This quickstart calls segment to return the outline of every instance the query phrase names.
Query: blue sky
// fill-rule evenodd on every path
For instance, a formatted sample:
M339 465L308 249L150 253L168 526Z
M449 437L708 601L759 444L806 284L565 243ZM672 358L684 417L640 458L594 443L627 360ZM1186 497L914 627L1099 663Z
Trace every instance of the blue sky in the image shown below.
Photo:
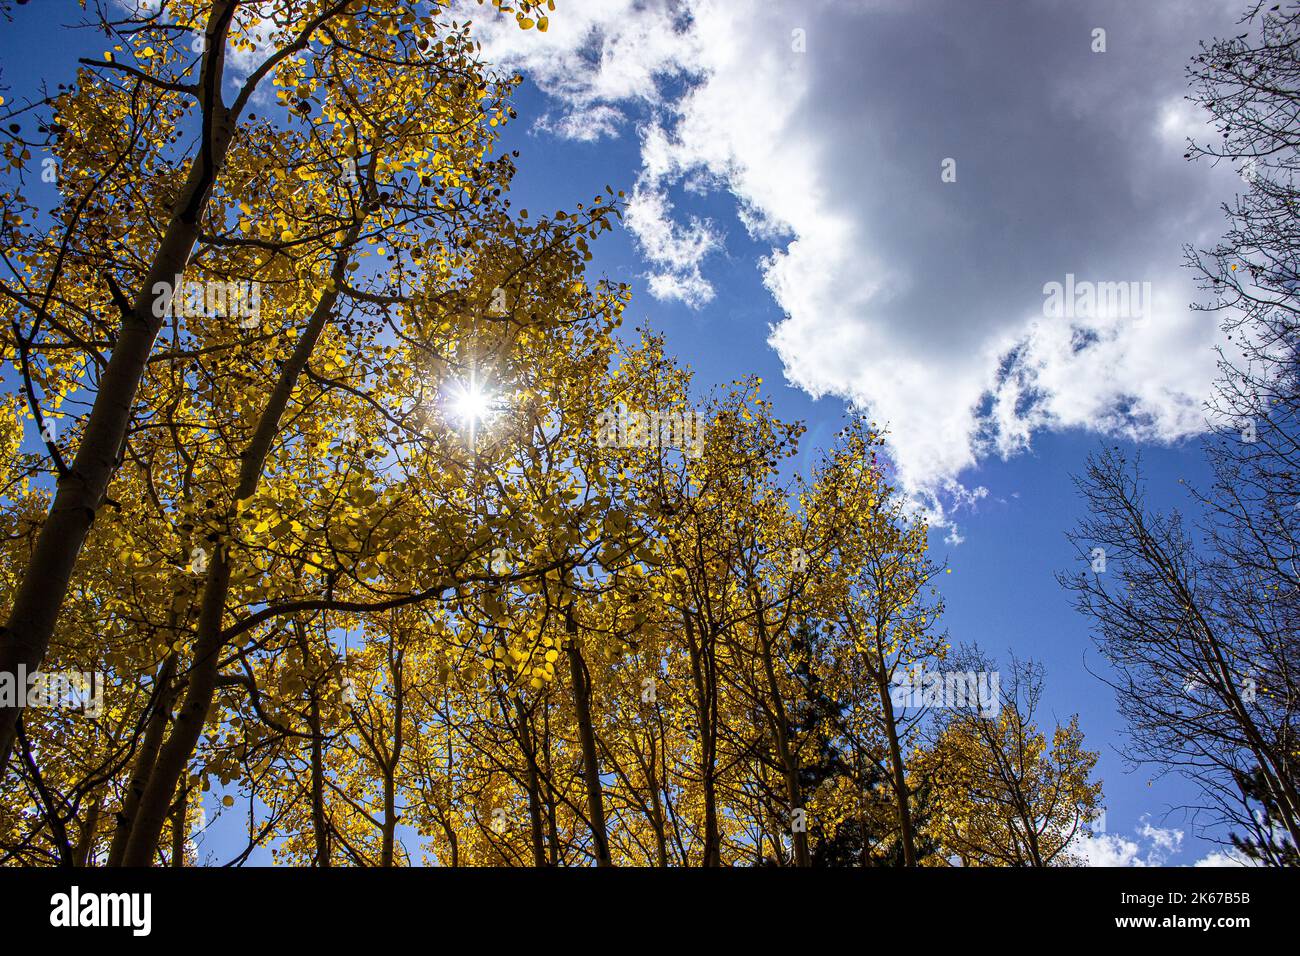
M1189 783L1127 768L1116 753L1123 731L1108 688L1088 671L1104 667L1054 574L1075 566L1065 535L1081 512L1070 478L1103 442L1141 448L1157 508L1187 505L1179 480L1206 482L1197 443L1219 335L1212 319L1187 308L1199 295L1181 265L1183 244L1210 245L1224 229L1220 206L1242 183L1233 170L1185 162L1185 138L1208 132L1187 102L1183 70L1200 40L1240 31L1238 2L1190 0L989 3L822 0L783 5L738 0L559 0L546 35L486 21L474 24L488 58L526 76L504 144L521 151L514 203L532 209L572 208L609 184L632 198L626 227L596 243L592 271L633 284L628 326L650 323L695 371L697 387L760 374L781 418L806 420L808 457L837 430L853 404L890 428L890 453L906 491L932 522L933 555L954 568L941 582L951 636L997 655L1033 656L1049 667L1043 721L1078 713L1105 787L1107 833L1089 848L1094 862L1192 864L1217 850L1177 808L1197 799ZM69 79L78 44L97 54L96 37L57 30L80 15L72 0L38 0L43 12L0 27L0 65L13 94ZM1071 274L1095 282L1149 282L1154 293L1143 316L1100 313L1072 323L1043 314L1043 285ZM1097 28L1105 31L1105 52L1094 52ZM940 177L949 158L957 179Z

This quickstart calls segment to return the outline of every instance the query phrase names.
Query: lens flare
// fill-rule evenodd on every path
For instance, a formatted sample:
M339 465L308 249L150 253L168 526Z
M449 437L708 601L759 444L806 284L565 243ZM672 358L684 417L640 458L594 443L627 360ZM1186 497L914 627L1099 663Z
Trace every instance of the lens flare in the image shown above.
M471 436L492 417L499 407L498 397L486 386L472 377L468 382L454 384L447 391L447 403L450 416L459 426L467 430Z

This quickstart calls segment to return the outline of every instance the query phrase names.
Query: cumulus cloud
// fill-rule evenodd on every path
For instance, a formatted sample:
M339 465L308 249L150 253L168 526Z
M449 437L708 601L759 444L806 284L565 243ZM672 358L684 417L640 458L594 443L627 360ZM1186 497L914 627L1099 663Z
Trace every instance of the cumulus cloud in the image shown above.
M1076 841L1075 852L1087 867L1130 867L1147 865L1140 859L1140 849L1136 841L1114 834L1099 834Z
M1071 850L1087 867L1156 867L1168 865L1171 858L1181 851L1184 834L1182 830L1153 826L1145 816L1132 836L1113 833L1081 834L1073 843Z
M1184 831L1180 829L1157 827L1150 823L1149 818L1143 817L1131 835L1112 833L1082 834L1073 841L1071 850L1086 866L1101 867L1158 867L1172 865L1189 865L1195 867L1228 867L1261 865L1231 847L1210 851L1203 857L1189 864L1179 864L1173 861L1183 851Z
M1212 851L1192 865L1196 867L1223 867L1246 866L1258 866L1262 864L1245 856L1238 851L1231 849Z
M1199 296L1182 266L1182 246L1210 244L1223 228L1217 205L1238 183L1230 172L1184 162L1184 138L1203 130L1203 121L1185 97L1184 65L1202 39L1234 30L1235 6L1216 0L1018 5L812 0L796 9L748 0L609 0L561 6L544 35L519 31L503 18L475 22L489 59L532 78L552 99L543 125L554 134L587 140L616 135L639 137L641 166L626 222L646 259L650 294L706 310L714 294L709 263L727 244L722 227L690 209L698 194L727 194L748 237L766 249L755 265L785 318L766 332L789 381L816 396L839 395L886 424L899 479L935 519L978 500L970 472L984 457L1023 454L1042 431L1072 429L1160 442L1200 433L1219 334L1212 321L1187 306ZM1083 284L1137 283L1142 308L1090 308L1055 316L1044 311L1044 287L1070 276ZM1107 28L1107 53L1091 52L1092 30Z

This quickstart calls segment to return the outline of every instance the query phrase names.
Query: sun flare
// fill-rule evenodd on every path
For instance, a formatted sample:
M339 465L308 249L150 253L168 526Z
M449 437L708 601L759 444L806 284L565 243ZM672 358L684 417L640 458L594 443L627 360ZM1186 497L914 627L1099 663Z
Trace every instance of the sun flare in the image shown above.
M472 378L469 382L453 385L448 391L448 404L451 415L462 427L473 430L490 418L497 408L497 398L491 390Z

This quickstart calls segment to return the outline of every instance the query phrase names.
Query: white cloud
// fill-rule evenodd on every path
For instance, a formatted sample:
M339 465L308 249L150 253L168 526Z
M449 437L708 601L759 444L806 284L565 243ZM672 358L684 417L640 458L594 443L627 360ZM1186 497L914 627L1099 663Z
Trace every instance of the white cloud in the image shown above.
M1172 865L1169 861L1183 850L1184 831L1179 829L1155 827L1143 816L1132 837L1114 833L1084 834L1075 839L1070 850L1083 861L1084 865L1096 867L1158 867ZM1202 858L1190 864L1194 867L1228 867L1261 865L1232 848L1208 851Z
M1139 9L1111 0L1086 16L1067 4L974 10L963 3L928 12L891 1L813 0L794 12L753 0L610 0L561 7L542 36L501 19L475 25L489 59L524 72L553 98L545 126L556 134L589 140L614 134L635 116L642 164L626 222L648 262L650 294L701 308L711 302L710 258L723 249L722 229L690 212L692 193L726 190L749 237L769 249L759 262L764 283L786 317L769 331L789 381L815 396L836 395L863 406L886 426L900 480L934 519L979 500L957 480L986 456L1023 453L1041 431L1071 429L1168 442L1201 432L1218 333L1211 318L1186 308L1198 295L1182 265L1181 244L1212 242L1222 227L1217 202L1237 180L1184 162L1182 138L1203 128L1185 95L1183 67L1199 40L1234 24L1223 3L1152 2ZM1042 287L1069 274L1094 282L1150 281L1154 297L1144 321L1101 313L1069 321L1044 317ZM1107 16L1110 53L1089 54L1090 22ZM940 182L940 162L955 157L957 182ZM795 29L806 31L806 53L796 52Z
M1140 858L1140 849L1136 841L1114 834L1099 834L1080 839L1075 842L1074 852L1082 859L1085 866L1096 867L1125 867L1144 866L1145 864Z
M1139 835L1151 844L1153 853L1157 853L1165 857L1179 852L1181 848L1184 834L1182 830L1154 827L1144 818L1140 823L1138 830Z
M672 218L672 206L664 192L659 189L638 187L629 198L624 221L636 237L643 253L654 266L648 280L651 293L661 300L677 299L694 308L700 308L714 298L714 288L701 274L701 265L707 255L721 247L720 235L711 223L692 217L685 226Z
M581 112L565 111L558 115L546 114L537 121L537 128L562 138L585 142L592 142L605 138L611 138L617 136L625 118L619 110L609 105L599 104Z
M1262 864L1245 856L1235 849L1230 849L1213 851L1192 865L1196 867L1223 867L1258 866Z
M598 3L568 3L548 17L548 32L520 30L512 17L497 15L472 0L458 0L449 4L452 20L473 22L473 34L482 41L488 61L507 70L519 69L557 98L559 104L578 116L596 105L630 101L658 101L657 84L680 73L692 57L689 33L679 32L680 18L672 8L677 4L634 0L602 0Z
M1181 850L1184 834L1182 830L1154 827L1144 816L1135 832L1135 838L1113 833L1083 834L1074 840L1070 850L1082 860L1085 866L1100 867L1158 867L1168 865L1169 859Z

